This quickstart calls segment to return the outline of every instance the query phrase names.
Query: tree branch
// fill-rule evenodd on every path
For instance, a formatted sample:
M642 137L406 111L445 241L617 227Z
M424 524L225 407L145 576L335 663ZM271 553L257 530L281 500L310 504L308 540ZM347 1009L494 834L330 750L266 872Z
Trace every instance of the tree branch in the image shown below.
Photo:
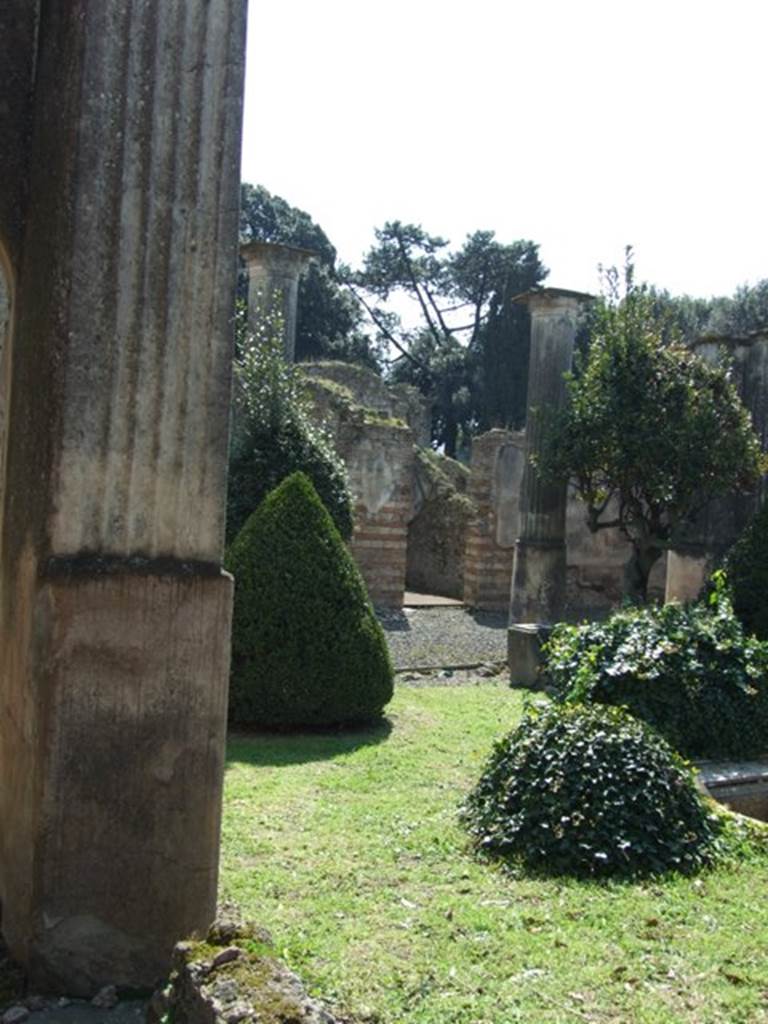
M431 378L432 374L427 365L420 360L406 349L402 344L380 319L373 308L369 304L366 300L355 288L348 280L346 284L350 291L357 301L361 304L376 327L393 346L407 359L415 366L428 374Z
M428 327L436 342L440 340L437 329L430 316L429 311L414 271L412 263L401 238L398 233L395 237L400 254L405 266L407 274L411 282L411 286L420 305ZM430 300L432 301L428 290L425 289Z

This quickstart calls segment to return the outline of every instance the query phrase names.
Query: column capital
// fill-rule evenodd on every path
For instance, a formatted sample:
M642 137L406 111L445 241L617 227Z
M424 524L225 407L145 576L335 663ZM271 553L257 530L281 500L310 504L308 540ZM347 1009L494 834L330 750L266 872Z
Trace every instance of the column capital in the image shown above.
M280 243L259 241L251 241L240 245L240 254L250 272L251 268L268 267L272 270L290 276L298 276L310 260L317 257L317 253L312 250Z
M571 290L556 288L547 287L531 289L512 298L513 302L526 306L531 314L537 316L559 315L578 312L584 304L594 301L595 297L590 294Z

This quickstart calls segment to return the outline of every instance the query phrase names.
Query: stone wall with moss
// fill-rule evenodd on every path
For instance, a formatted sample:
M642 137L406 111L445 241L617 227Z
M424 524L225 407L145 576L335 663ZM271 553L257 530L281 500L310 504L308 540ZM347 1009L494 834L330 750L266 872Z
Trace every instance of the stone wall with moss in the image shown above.
M372 603L385 607L402 607L405 586L408 528L413 512L413 475L415 430L408 420L410 405L396 396L388 397L386 384L369 370L340 363L301 364L306 374L312 417L329 431L336 450L346 466L354 508L354 525L350 548L366 583Z
M362 411L369 419L404 424L413 431L415 444L428 446L430 442L431 418L431 404L417 389L405 384L389 384L368 368L341 362L324 361L313 363L302 363L301 368L310 382L320 382L322 389L317 398L318 402L326 401L333 408L333 396Z

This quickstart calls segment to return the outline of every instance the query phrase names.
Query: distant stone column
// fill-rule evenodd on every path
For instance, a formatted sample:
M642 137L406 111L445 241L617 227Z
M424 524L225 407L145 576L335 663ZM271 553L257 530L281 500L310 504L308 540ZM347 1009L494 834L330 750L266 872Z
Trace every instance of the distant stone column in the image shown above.
M263 317L278 308L282 316L284 336L284 349L286 361L293 363L295 356L298 292L299 278L306 265L316 254L309 250L277 243L251 242L241 246L240 253L246 265L249 278L248 299L248 321L252 330Z
M75 0L40 5L34 96L26 131L13 135L17 168L30 168L18 194L30 197L19 218L24 244L17 246L0 207L0 254L9 252L15 285L0 597L0 889L3 937L29 976L31 989L89 996L105 984L144 990L168 973L173 943L194 931L203 935L215 914L227 703L232 579L222 571L232 343L231 323L237 262L237 210L246 16L244 0L174 0L152 3L121 0ZM6 103L0 105L0 139L5 138ZM9 101L19 82L8 77ZM8 26L1 8L0 40Z
M746 527L765 498L766 477L752 494L738 493L714 499L676 541L668 557L665 600L682 602L696 600L713 569ZM750 413L753 426L764 450L768 447L768 330L757 330L745 336L735 337L724 335L705 336L697 340L693 346L695 353L708 362L716 364L723 349L727 350L732 366L732 378L742 401Z
M559 289L546 288L524 294L517 300L527 306L531 314L530 360L527 398L526 459L519 504L519 533L515 548L510 607L510 666L513 682L532 685L530 666L536 662L528 655L538 642L542 631L561 617L565 601L566 573L565 525L566 521L567 481L544 481L530 459L541 451L547 413L562 408L567 398L563 376L571 367L578 316L583 302L591 297L581 293ZM521 657L520 645L529 653Z

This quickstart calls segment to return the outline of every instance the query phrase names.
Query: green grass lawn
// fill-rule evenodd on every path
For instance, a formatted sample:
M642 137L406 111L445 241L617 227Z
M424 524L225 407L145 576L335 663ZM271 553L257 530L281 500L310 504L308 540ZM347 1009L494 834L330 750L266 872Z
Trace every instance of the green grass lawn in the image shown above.
M506 1024L510 1022L688 1022L692 1024L768 1022L768 854L700 876L635 884L593 884L517 877L473 858L456 817L457 806L477 777L494 739L509 730L520 715L521 697L504 687L400 688L390 708L388 729L337 735L231 737L226 783L222 875L223 896L238 900L247 913L272 931L279 951L316 993L363 1022L436 1024Z

